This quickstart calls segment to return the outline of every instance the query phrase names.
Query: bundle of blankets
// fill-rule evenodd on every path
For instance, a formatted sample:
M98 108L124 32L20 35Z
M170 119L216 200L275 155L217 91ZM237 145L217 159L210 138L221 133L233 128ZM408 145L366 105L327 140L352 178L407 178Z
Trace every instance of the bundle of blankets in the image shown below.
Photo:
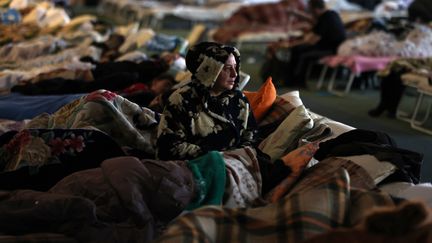
M337 54L341 56L350 56L354 55L373 56L398 57L425 58L432 55L432 50L431 46L432 40L432 30L429 25L419 24L408 24L406 25L401 25L397 31L401 33L396 34L391 32L386 32L382 30L375 30L369 33L356 36L343 42L338 49Z
M289 7L297 9L304 10L305 6L302 1L293 0L291 1L283 1L272 3L265 3L249 5L240 8L219 27L215 31L212 37L216 42L225 43L234 42L239 36L246 33L271 32L277 31L286 33L292 30L301 30L310 28L309 24L299 19L295 16L287 13L286 9Z

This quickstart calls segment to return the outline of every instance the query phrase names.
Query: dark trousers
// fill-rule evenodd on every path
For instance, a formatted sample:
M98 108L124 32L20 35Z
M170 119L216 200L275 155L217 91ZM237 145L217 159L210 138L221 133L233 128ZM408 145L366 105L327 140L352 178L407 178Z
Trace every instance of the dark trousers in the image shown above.
M285 80L285 84L288 86L306 86L306 78L307 71L309 64L315 63L319 61L322 57L334 54L334 51L329 49L325 49L318 47L314 45L299 45L292 48L291 52L290 69L287 73L287 77Z
M380 101L376 109L382 112L387 110L390 113L395 114L398 106L402 97L405 87L402 82L401 77L402 72L393 72L381 79L380 94Z

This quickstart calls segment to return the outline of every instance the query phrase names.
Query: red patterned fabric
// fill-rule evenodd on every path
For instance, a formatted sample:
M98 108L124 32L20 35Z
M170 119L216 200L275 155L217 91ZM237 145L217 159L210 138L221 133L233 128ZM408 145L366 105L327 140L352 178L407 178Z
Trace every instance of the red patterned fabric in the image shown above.
M269 31L287 31L291 23L293 29L298 29L307 28L308 25L303 22L301 22L295 17L287 13L286 9L289 7L303 10L306 8L300 0L291 0L289 1L283 1L275 3L271 3L259 4L242 7L229 18L225 22L222 27L216 30L213 36L213 39L218 42L225 43L231 41L242 33L262 31L264 30Z

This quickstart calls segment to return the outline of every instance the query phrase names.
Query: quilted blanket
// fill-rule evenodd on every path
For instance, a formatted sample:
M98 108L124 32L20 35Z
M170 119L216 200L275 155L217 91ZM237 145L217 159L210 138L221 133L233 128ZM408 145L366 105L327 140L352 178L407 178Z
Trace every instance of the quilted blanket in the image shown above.
M97 129L109 135L121 146L138 149L150 154L154 154L154 148L157 125L159 120L159 114L147 108L141 107L116 94L106 90L98 90L82 97L64 106L53 114L42 114L34 118L27 124L25 128L46 128L50 129L57 128L64 128L71 129L78 128Z

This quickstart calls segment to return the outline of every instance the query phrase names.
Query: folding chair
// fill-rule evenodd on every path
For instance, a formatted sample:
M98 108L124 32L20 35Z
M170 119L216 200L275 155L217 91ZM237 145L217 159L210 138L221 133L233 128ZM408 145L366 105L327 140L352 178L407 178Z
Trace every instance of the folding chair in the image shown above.
M425 133L432 135L432 126L429 128L426 126L430 116L432 107L432 84L429 79L429 81L427 84L419 85L418 88L419 95L413 114L410 124L412 128ZM419 114L421 109L425 104L426 106L426 110L425 108L423 116L421 120L417 120Z
M424 76L412 73L406 73L401 76L402 82L406 87L403 93L396 112L396 118L403 121L411 122L413 116L413 112L418 101L420 96L418 92L418 87L419 83L427 82L427 78ZM410 93L415 92L416 97L414 101L408 97Z

